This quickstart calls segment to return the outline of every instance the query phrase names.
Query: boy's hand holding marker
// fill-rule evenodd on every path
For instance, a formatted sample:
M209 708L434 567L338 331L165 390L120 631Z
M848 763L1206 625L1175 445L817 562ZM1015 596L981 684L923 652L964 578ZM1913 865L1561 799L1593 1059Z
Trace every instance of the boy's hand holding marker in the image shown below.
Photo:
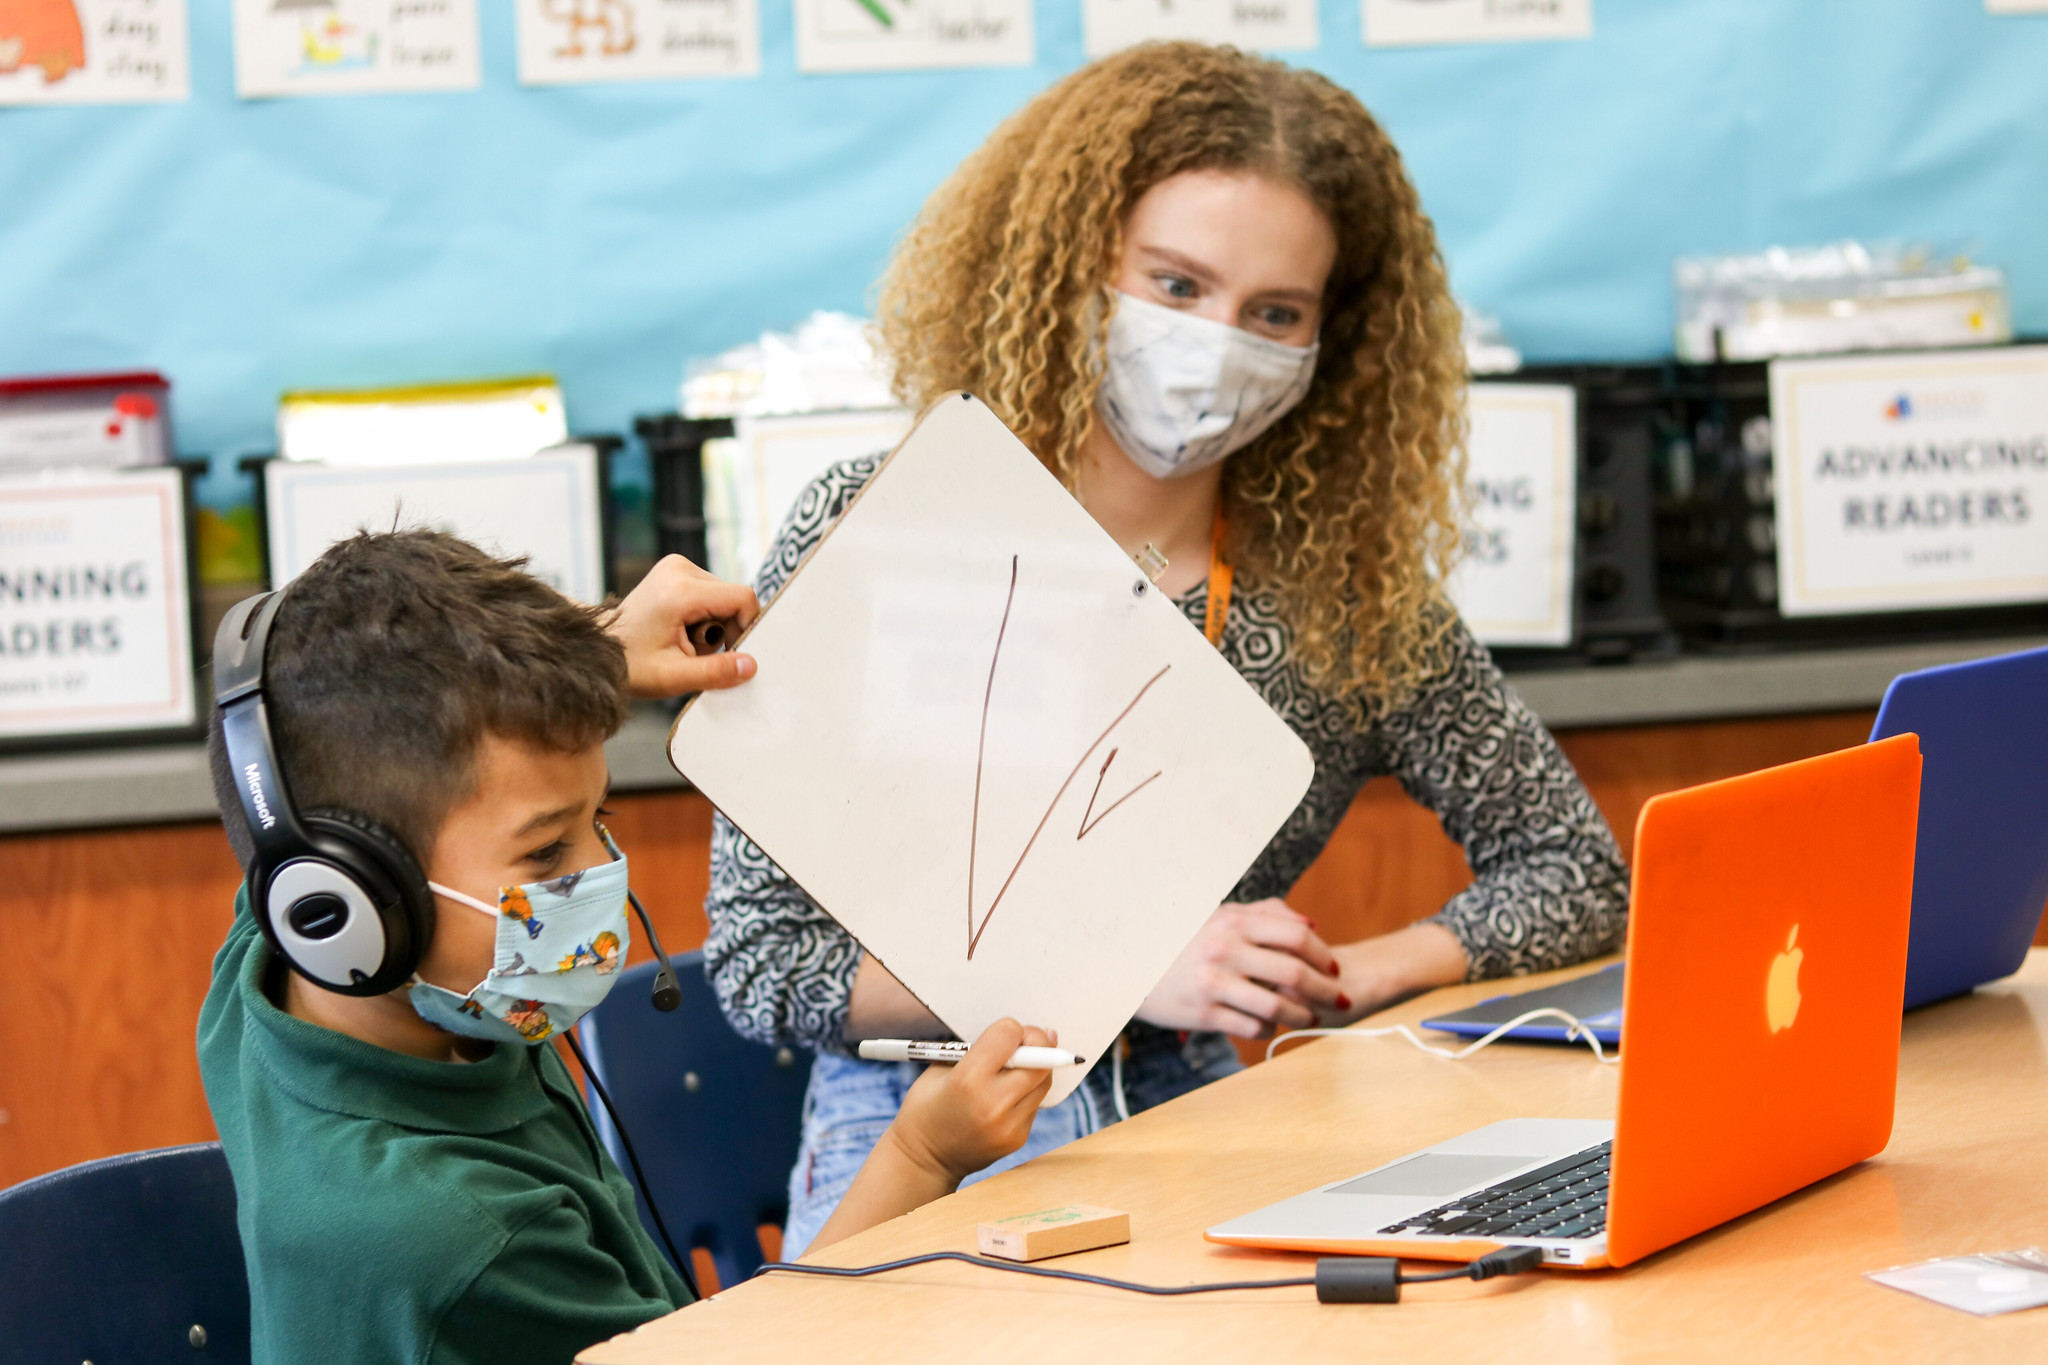
M831 1217L809 1247L812 1251L954 1191L962 1179L1022 1147L1052 1082L1051 1070L1006 1066L1020 1046L1051 1047L1057 1035L1005 1019L990 1025L956 1065L930 1065L911 1087L900 1110Z
M859 1043L858 1054L863 1060L893 1062L907 1061L954 1064L963 1061L970 1051L969 1044L948 1041L866 1039ZM1020 1046L1003 1065L1008 1069L1030 1069L1053 1070L1071 1066L1085 1065L1086 1058L1054 1047Z

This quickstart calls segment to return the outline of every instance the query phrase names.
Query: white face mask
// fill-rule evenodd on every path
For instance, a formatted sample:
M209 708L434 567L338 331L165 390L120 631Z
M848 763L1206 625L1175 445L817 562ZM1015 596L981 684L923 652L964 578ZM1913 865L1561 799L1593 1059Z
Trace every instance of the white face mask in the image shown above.
M1160 479L1183 476L1221 461L1269 429L1307 393L1314 371L1319 346L1293 347L1255 336L1239 328L1118 293L1109 327L1104 378L1096 408L1109 433L1140 468Z

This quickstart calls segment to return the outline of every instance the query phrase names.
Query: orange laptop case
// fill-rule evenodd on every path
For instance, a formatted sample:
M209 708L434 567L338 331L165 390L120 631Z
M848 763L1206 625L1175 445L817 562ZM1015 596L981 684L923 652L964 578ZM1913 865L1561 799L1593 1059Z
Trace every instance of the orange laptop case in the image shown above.
M1624 1042L1609 1202L1609 1261L1620 1266L1731 1219L1882 1151L1893 1121L1921 767L1917 735L1908 735L1653 798L1638 821L1624 1000Z
M1624 1265L1752 1210L1880 1152L1888 1141L1893 1119L1921 769L1917 735L1907 735L1652 798L1638 818L1624 998L1624 1037L1604 1247L1592 1246L1568 1270ZM1245 1246L1467 1260L1525 1239L1243 1235L1211 1229L1210 1240Z

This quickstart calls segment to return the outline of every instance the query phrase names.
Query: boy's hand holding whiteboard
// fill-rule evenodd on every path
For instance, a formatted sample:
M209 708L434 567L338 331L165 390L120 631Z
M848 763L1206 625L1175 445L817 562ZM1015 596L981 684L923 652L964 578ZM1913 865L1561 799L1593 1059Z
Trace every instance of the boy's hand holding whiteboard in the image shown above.
M669 749L674 765L949 1028L968 1039L1005 1015L1059 1030L1063 1045L1099 1059L1148 993L1299 803L1314 773L1307 747L979 400L957 393L934 403L744 637L760 673L747 687L697 696L676 720ZM1056 1070L1047 1105L1065 1098L1085 1073Z

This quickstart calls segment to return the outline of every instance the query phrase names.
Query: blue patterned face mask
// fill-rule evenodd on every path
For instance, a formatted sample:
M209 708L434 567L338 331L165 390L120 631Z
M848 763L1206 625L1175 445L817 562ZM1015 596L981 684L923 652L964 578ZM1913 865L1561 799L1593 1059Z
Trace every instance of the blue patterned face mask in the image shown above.
M494 964L481 983L464 995L414 977L408 996L421 1018L449 1032L492 1042L537 1043L568 1029L605 998L632 943L627 918L627 861L600 827L613 861L545 882L502 888L496 907L431 881L429 887L440 895L495 917L497 924Z

